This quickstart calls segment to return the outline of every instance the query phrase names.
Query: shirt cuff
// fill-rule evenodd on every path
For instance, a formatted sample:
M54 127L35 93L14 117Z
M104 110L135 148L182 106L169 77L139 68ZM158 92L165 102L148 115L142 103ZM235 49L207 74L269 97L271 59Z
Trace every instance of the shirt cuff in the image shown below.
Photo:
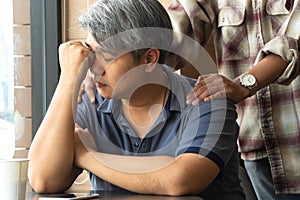
M278 36L272 40L267 43L264 47L259 53L256 59L255 64L256 64L268 55L271 54L275 54L281 57L285 62L289 63L285 70L281 75L274 83L278 84L287 85L291 83L300 73L300 64L298 60L299 58L299 53L297 49L297 41L292 39L290 41L287 37L283 36Z

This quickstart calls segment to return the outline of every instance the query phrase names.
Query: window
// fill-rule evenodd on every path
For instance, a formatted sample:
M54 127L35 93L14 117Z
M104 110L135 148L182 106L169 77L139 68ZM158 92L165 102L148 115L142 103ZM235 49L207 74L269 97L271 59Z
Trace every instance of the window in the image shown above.
M6 122L13 123L13 65L13 42L12 35L13 37L12 22L12 5L11 7L12 2L8 1L3 2L4 5L0 7L0 81L1 79L0 88L0 118L2 123Z
M60 72L58 57L58 47L61 42L61 0L30 0L31 10L31 38L35 38L31 42L31 63L32 77L35 77L32 80L32 135L33 138L46 112L51 100L57 84Z
M0 10L0 133L6 133L11 132L10 136L14 135L16 137L15 144L18 149L16 157L23 157L27 155L27 151L45 113L50 102L58 80L59 72L57 51L61 36L60 25L61 0L9 0L3 1ZM3 126L8 127L13 131L4 131ZM0 143L2 138L0 134ZM7 143L6 139L3 143Z
M13 46L13 36L12 5L12 1L3 1L0 10L0 144L0 148L4 148L8 147L13 148L15 136L14 131L14 83ZM3 149L0 156L5 157L11 157L11 152L8 152L8 155L3 155L7 153Z

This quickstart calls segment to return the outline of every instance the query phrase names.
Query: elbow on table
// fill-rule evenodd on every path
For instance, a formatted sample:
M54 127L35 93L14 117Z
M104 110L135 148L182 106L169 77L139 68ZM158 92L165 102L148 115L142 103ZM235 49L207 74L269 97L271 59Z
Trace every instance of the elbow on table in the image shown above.
M58 193L66 191L69 187L65 187L60 184L59 181L55 180L55 178L49 178L41 172L42 173L35 172L37 173L32 173L29 171L28 175L29 183L34 191L38 193Z
M151 185L157 185L157 187L153 188L153 192L155 192L166 195L173 196L195 195L200 193L208 187L208 186L213 180L216 176L215 173L208 175L206 175L211 173L206 173L206 170L200 170L204 167L201 167L202 163L199 164L198 159L197 162L191 165L190 156L180 158L168 168L166 168L158 173L158 176L151 182L156 183Z
M181 185L176 185L170 186L170 187L166 189L166 193L168 194L165 195L174 196L180 196L191 195L195 195L200 193L206 188L200 189L202 188L196 189L188 185L184 185L180 184Z
M177 178L179 179L174 179L167 184L166 183L165 189L166 195L172 196L176 196L193 195L198 194L202 192L207 186L205 185L200 185L195 183L194 184L192 180L187 180L184 178Z

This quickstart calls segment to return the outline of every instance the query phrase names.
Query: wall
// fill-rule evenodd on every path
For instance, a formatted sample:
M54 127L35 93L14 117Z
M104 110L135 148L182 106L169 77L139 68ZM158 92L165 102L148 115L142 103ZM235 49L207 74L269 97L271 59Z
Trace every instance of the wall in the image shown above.
M16 142L16 147L20 148L24 148L28 149L30 146L32 137L31 124L31 60L30 29L30 0L13 0L13 24L14 56L14 85L15 107L15 127L17 139ZM21 150L16 152L15 157L26 157L28 150Z
M97 0L63 0L63 41L76 40L84 40L86 37L86 32L83 31L80 27L77 20L79 15L80 15L80 12L86 10L92 3L96 1Z
M64 41L80 39L78 40L84 40L86 36L86 32L82 31L78 23L77 24L77 19L81 11L83 11L89 7L92 3L96 2L96 0L63 0L63 11L64 9L63 26L64 33L63 35ZM158 0L166 7L173 1L171 0Z

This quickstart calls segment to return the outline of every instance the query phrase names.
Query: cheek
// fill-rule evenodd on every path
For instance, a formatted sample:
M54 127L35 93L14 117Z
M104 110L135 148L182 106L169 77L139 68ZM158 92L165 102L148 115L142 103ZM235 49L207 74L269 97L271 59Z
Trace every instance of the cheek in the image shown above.
M129 69L128 68L125 63L116 62L108 66L105 70L106 75L110 81L114 82L118 82L121 77L128 72Z
M111 71L107 70L105 76L106 74L105 79L109 82L109 86L113 89L115 88L121 78L123 74L122 74L117 71Z
M126 98L126 94L131 84L129 84L131 81L132 76L128 76L128 71L129 71L127 67L123 65L123 66L117 65L119 66L111 66L111 68L107 69L106 73L105 74L105 78L108 82L109 80L109 85L113 96L116 98Z

